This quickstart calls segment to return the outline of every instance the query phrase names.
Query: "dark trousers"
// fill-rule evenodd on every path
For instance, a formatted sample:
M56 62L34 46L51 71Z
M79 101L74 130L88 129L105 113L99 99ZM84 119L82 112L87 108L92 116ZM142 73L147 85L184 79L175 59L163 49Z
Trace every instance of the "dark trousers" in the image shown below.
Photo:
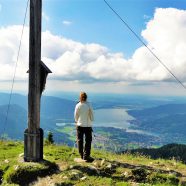
M79 153L82 159L85 158L89 157L91 152L91 148L92 136L92 127L82 127L78 126L77 129L77 144ZM84 144L84 134L85 136L85 147Z

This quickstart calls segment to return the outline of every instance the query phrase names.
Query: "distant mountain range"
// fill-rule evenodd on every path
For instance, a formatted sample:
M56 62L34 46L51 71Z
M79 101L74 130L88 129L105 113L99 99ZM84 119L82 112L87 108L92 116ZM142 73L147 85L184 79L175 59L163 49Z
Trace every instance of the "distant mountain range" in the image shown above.
M173 142L186 143L186 104L166 104L168 105L164 105L146 109L138 110L130 110L127 112L135 118L135 120L131 122L134 124L133 128L143 130L154 133L158 134L164 138L169 142Z
M106 135L108 132L108 135L113 134L109 137L116 141L121 147L122 141L127 148L130 141L135 143L138 147L138 142L144 146L145 144L160 145L176 142L177 143L186 143L186 104L169 104L151 107L146 108L152 103L150 102L142 108L141 106L143 102L142 98L140 98L140 106L137 111L134 101L130 106L130 102L128 100L126 107L123 99L119 103L119 96L116 100L114 99L109 101L105 100L101 96L101 101L97 101L95 105L93 102L94 109L119 107L120 108L131 108L127 112L136 119L130 121L132 125L132 129L146 131L150 133L155 134L155 136L151 136L144 133L138 135L134 132L127 132L122 129L113 129L108 127L97 129L98 133ZM47 135L47 131L52 131L57 142L63 141L64 143L72 145L74 143L71 139L71 137L67 132L59 131L62 129L55 124L57 123L65 123L72 124L74 121L73 115L76 102L75 101L49 96L42 96L41 105L41 129L42 127ZM27 128L27 108L28 110L27 96L22 95L18 94L13 94L11 99L11 103L7 119L7 123L5 124L7 114L7 110L9 99L9 94L4 93L0 93L0 136L5 133L11 138L16 139L23 139L24 130ZM137 98L135 96L135 102L137 102ZM99 100L97 97L94 101ZM152 102L154 106L154 99Z
M162 105L150 108L139 110L129 110L128 113L135 117L139 119L145 120L147 119L160 118L176 114L186 114L186 104L165 104L167 105Z
M8 134L8 136L14 139L22 139L23 137L23 133L27 126L27 114L26 110L18 105L10 105L9 109L9 113L7 118L7 111L8 105L3 105L1 106L0 107L0 135L4 134L4 133Z
M165 159L173 159L181 161L185 163L186 163L186 145L182 144L167 144L169 145L165 145L159 148L146 148L138 149L127 151L125 152L129 153L127 152L134 154L139 154L147 156L150 156L150 158L155 159L160 159L158 158Z
M73 101L56 97L48 96L42 96L41 99L41 116L43 116L49 118L54 118L56 119L58 117L73 118L73 110L76 103ZM26 110L28 109L28 100L27 96L22 95L18 94L12 94L11 99L11 105L18 105ZM7 105L9 102L9 94L4 93L0 93L0 105Z
M11 99L11 103L9 108L8 117L7 116L8 105L9 99L9 95L5 93L0 93L0 135L3 135L4 133L8 134L8 137L15 139L23 139L23 135L24 131L27 127L27 109L28 111L27 105L28 105L26 96L18 94L13 94ZM72 101L49 96L43 96L41 102L41 127L46 131L54 131L56 126L56 120L59 119L63 119L63 117L66 121L67 119L73 121L73 114L74 110L75 102ZM6 120L7 117L7 122Z
M75 106L76 102L74 101L63 99L55 97L49 96L43 96L41 102L41 116L46 117L44 118L61 119L67 119L73 121L74 121L73 116Z

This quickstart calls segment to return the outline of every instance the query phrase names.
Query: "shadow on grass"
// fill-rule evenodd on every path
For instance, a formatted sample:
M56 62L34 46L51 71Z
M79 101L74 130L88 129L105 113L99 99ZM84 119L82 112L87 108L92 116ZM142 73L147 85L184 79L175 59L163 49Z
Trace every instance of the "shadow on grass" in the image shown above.
M143 169L148 170L152 172L156 172L164 174L174 174L175 176L182 177L183 175L179 172L172 170L165 170L144 165L135 165L126 163L122 163L117 161L108 161L106 162L110 163L111 167L102 167L97 169L90 166L88 167L83 166L79 165L77 165L73 166L73 169L76 169L84 173L85 173L90 176L95 175L103 176L105 177L109 176L108 177L112 174L115 173L116 169L116 168L120 167L123 168L132 169L130 170L139 169Z
M110 163L112 163L115 164L120 167L124 168L133 169L138 169L140 168L148 170L153 172L157 172L165 174L174 174L174 175L179 177L183 176L181 173L173 170L166 170L155 168L150 166L142 165L134 165L126 163L116 162L118 161L114 161Z
M55 184L55 186L74 186L74 184L70 183L57 183L59 184Z
M76 169L89 176L98 176L104 178L110 178L114 181L135 181L143 183L149 182L149 180L153 182L158 181L156 180L163 182L161 183L169 182L173 185L178 185L179 179L178 177L183 177L183 175L179 172L172 170L165 170L149 166L141 165L134 165L126 163L122 163L117 161L106 161L107 163L106 165L99 167L95 168L97 167L90 165L86 166L80 165L76 165L71 169ZM130 173L127 177L123 174L126 170L127 169L131 170L130 171ZM117 173L117 169L119 168L123 168L124 172Z

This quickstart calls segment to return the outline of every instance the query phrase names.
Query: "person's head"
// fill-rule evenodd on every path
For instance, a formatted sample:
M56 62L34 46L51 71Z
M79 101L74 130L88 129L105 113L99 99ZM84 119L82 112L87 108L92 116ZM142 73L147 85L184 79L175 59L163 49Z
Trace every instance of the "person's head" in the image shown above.
M86 102L87 98L87 94L85 92L81 92L80 95L79 100L80 98L80 102Z

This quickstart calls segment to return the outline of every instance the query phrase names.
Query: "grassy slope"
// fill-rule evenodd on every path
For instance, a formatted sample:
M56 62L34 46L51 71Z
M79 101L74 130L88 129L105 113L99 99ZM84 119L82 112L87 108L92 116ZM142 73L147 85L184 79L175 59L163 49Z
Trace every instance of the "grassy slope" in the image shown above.
M73 152L73 149L66 146L58 146L52 145L44 147L44 158L50 162L54 162L58 165L59 169L54 174L48 171L47 174L50 174L50 176L46 176L46 171L45 175L41 174L41 169L47 168L41 163L25 163L21 161L20 153L23 153L23 144L20 142L0 142L0 169L4 172L2 185L12 185L6 181L11 177L12 173L18 173L23 175L15 178L19 180L24 178L24 174L32 176L34 171L36 171L36 175L42 176L42 178L38 178L33 185L57 185L55 186L66 185L91 186L95 185L99 186L120 185L134 185L134 183L139 182L139 185L178 185L178 181L182 180L186 174L186 165L183 164L174 160L153 160L149 158L144 156L127 154L119 155L114 154L103 151L99 151L93 150L92 155L97 160L92 163L80 163L74 162L74 158L78 156L76 148ZM24 171L20 173L21 167L24 167ZM10 175L10 170L12 171ZM27 171L32 171L28 173Z

